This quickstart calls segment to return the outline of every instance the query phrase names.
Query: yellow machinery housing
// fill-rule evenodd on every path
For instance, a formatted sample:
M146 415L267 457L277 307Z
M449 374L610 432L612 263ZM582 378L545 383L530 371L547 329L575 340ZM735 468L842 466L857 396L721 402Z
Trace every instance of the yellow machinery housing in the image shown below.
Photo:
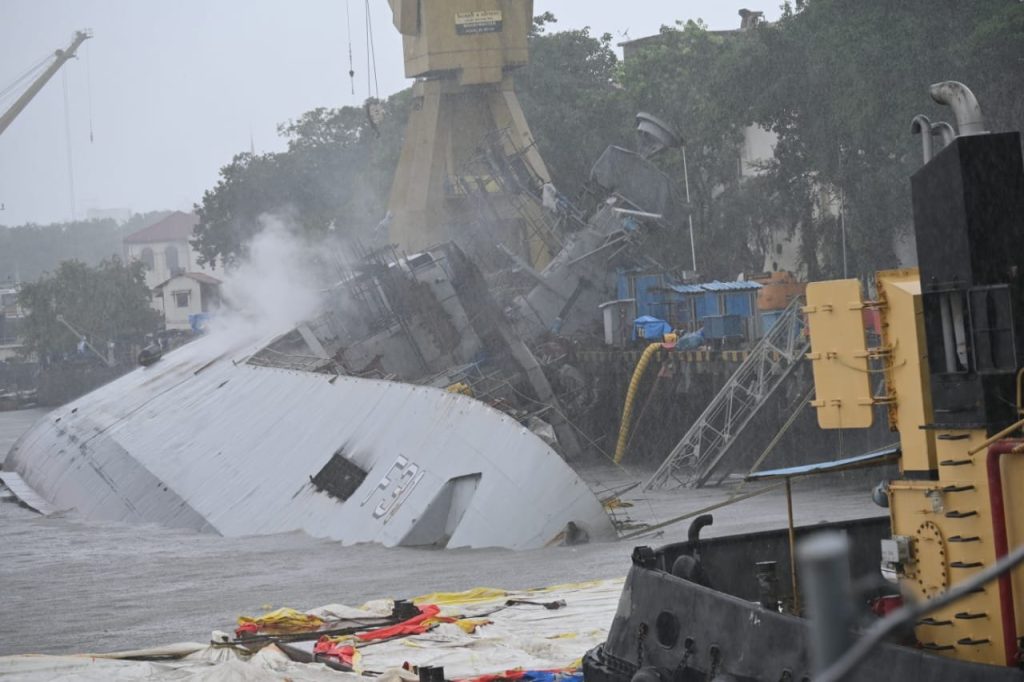
M887 406L890 426L900 432L901 478L888 483L892 539L883 542L883 566L898 576L903 592L923 601L936 597L996 560L993 513L986 463L991 438L985 429L927 429L933 422L920 281L916 269L879 272L875 281L879 300L862 305L855 279L809 285L807 295L819 421L823 428L847 428L865 420L861 397L867 378L872 371L884 372L886 392L869 401ZM1001 602L999 585L993 583L917 624L915 634L926 649L963 660L1000 665L1008 664L1004 627L1004 618L1009 618L1018 632L1024 631L1024 610ZM1024 544L1024 508L1010 494L1024 483L1024 457L1003 457L1001 469L1009 547ZM879 309L881 346L865 349L863 324L851 331L851 320L861 320L860 308L864 306ZM1015 594L1024 595L1024 569L1017 569L1011 578ZM873 358L873 368L861 358Z
M413 106L389 201L391 240L410 253L447 241L464 241L459 227L473 223L475 210L466 196L471 191L486 194L500 242L538 269L548 263L557 242L548 233L538 205L511 195L515 191L485 174L466 174L474 159L496 148L538 186L550 181L548 171L538 152L513 88L512 71L528 62L527 38L533 19L533 0L390 0L395 27L402 33L406 76L417 79L413 87ZM492 141L488 149L484 149L484 140Z

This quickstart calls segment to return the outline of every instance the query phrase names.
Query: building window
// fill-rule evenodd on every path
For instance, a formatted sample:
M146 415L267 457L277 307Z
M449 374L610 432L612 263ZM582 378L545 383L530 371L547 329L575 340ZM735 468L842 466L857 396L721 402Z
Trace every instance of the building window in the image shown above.
M191 292L189 291L177 291L172 293L178 308L189 308Z
M141 259L146 269L152 271L155 265L154 251L149 247L144 247L141 252Z
M171 276L180 275L179 256L178 247L169 244L164 250L164 255L167 268Z

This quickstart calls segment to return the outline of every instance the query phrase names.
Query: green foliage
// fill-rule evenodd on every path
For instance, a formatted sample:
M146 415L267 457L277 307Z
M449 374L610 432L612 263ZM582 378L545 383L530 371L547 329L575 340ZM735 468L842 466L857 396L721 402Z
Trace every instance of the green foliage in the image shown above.
M991 9L979 17L964 41L961 53L974 79L973 86L980 97L984 97L984 109L993 129L1000 130L1024 128L1024 92L1021 75L1024 70L1024 2L1002 2L985 2Z
M737 41L708 31L704 25L690 21L679 29L663 28L660 39L640 49L624 64L623 81L637 109L649 112L664 120L683 136L686 147L686 159L699 270L707 276L734 277L737 272L751 269L755 262L749 248L747 231L736 227L748 222L738 209L750 203L739 181L739 163L743 129L746 125L743 113L736 110L732 77L739 50ZM658 245L661 262L669 266L690 268L689 234L679 226L675 233L663 236ZM679 150L669 150L657 162L675 180L675 193L680 199L686 196L683 156Z
M744 31L710 31L698 21L665 28L659 38L646 41L620 64L608 35L593 37L588 29L553 32L554 15L536 16L530 38L531 62L514 75L520 102L555 184L569 197L579 194L595 161L608 144L632 147L633 115L644 110L671 123L685 138L699 270L708 277L730 277L761 268L771 239L799 234L802 266L809 279L842 274L841 226L845 225L851 275L896 265L894 243L910 225L909 176L920 164L919 142L909 134L909 121L918 112L949 121L952 112L929 101L926 86L939 80L960 80L972 87L984 107L991 130L1020 129L1024 123L1024 4L1010 0L905 0L800 0L785 4L781 20ZM219 183L203 197L195 244L207 263L230 262L241 254L262 213L281 214L314 236L334 226L346 233L375 226L384 214L410 103L408 90L381 104L380 136L361 108L317 109L280 129L290 144L286 152L256 156L243 153L222 169ZM753 124L777 134L776 152L755 177L739 177L744 131ZM684 224L651 240L650 250L665 266L689 268L690 242ZM670 150L656 161L672 177L679 198L685 197L682 153Z
M530 36L535 37L541 35L546 31L545 26L548 24L557 22L555 15L549 11L546 11L541 14L534 17L531 29Z
M231 263L244 253L246 242L259 230L259 217L266 213L280 215L309 235L323 234L331 225L348 234L376 226L384 215L411 103L411 90L406 90L380 103L383 117L374 130L364 108L316 109L279 128L289 143L286 152L260 155L240 154L221 170L218 185L205 193L196 210L200 218L193 243L205 263ZM588 177L590 167L609 143L629 144L632 112L624 92L615 82L619 65L608 36L592 37L587 29L547 34L544 28L556 20L549 12L537 17L531 40L531 64L516 73L517 92L539 148L558 187L569 196L578 193Z
M557 187L568 196L576 196L588 178L590 167L609 144L629 145L632 117L631 104L617 81L619 61L613 49L610 35L593 38L587 28L547 34L544 27L556 21L549 12L535 20L537 29L530 39L530 63L515 74L516 91L539 150Z
M221 170L219 184L206 192L196 211L200 219L192 242L202 261L214 265L231 263L244 254L246 242L260 229L259 216L271 213L293 224L308 236L322 235L333 228L349 233L376 225L385 214L389 189L398 158L410 101L410 91L403 91L380 103L372 103L373 108L379 106L380 119L371 121L368 108L315 109L279 127L279 133L289 141L285 152L259 155L239 154Z
M909 120L919 112L935 120L952 119L952 112L929 101L927 85L944 80L961 80L978 94L992 129L1020 129L1024 115L1021 76L1024 59L1024 5L1006 0L953 1L805 0L785 6L780 21L741 32L714 33L693 22L665 34L626 63L623 81L636 103L676 125L687 140L700 269L707 274L725 275L760 263L769 234L801 234L800 255L809 278L842 274L839 207L846 226L850 273L864 273L897 264L893 243L910 225L909 175L920 165L919 142L909 134ZM736 181L741 131L754 123L779 135L774 157L756 180ZM681 169L673 162L672 176L681 176Z
M0 282L9 280L32 281L56 269L61 261L75 259L90 265L97 265L101 260L122 253L122 236L143 228L166 216L169 212L151 212L143 214L136 214L124 224L119 226L115 221L108 219L44 225L27 225L15 227L0 226Z
M19 305L29 311L22 327L26 349L45 360L58 358L75 353L79 338L57 319L60 315L103 353L108 341L124 343L129 340L139 341L145 334L157 331L160 317L150 305L151 295L145 283L143 263L137 261L126 265L116 256L92 267L75 260L62 262L53 274L23 286L19 293Z

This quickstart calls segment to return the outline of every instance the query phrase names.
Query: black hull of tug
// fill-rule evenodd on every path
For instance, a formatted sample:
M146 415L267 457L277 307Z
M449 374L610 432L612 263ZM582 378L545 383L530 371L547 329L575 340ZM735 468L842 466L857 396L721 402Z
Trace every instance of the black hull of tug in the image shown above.
M788 532L784 530L699 541L699 556L711 588L672 574L671 569L678 557L693 553L695 542L674 543L657 549L637 548L606 643L588 652L583 661L585 681L589 682L646 682L736 681L793 682L811 679L809 624L804 619L766 609L758 603L758 589L753 567L756 562L776 560L783 589L789 582ZM918 648L884 644L848 678L857 681L904 680L978 682L1024 681L1024 673L1018 670L956 661ZM877 575L880 558L879 541L890 534L888 517L797 528L797 538L821 529L844 531L851 543L851 573L855 576Z

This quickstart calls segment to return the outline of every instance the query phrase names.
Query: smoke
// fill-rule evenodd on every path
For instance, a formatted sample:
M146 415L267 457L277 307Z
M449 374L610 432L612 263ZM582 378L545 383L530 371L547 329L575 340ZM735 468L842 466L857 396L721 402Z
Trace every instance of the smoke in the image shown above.
M264 214L259 219L262 229L249 244L247 257L238 265L228 272L221 287L222 307L210 324L210 331L216 334L254 338L283 333L314 317L320 311L321 299L316 276L317 251L303 240L294 229L279 217Z

